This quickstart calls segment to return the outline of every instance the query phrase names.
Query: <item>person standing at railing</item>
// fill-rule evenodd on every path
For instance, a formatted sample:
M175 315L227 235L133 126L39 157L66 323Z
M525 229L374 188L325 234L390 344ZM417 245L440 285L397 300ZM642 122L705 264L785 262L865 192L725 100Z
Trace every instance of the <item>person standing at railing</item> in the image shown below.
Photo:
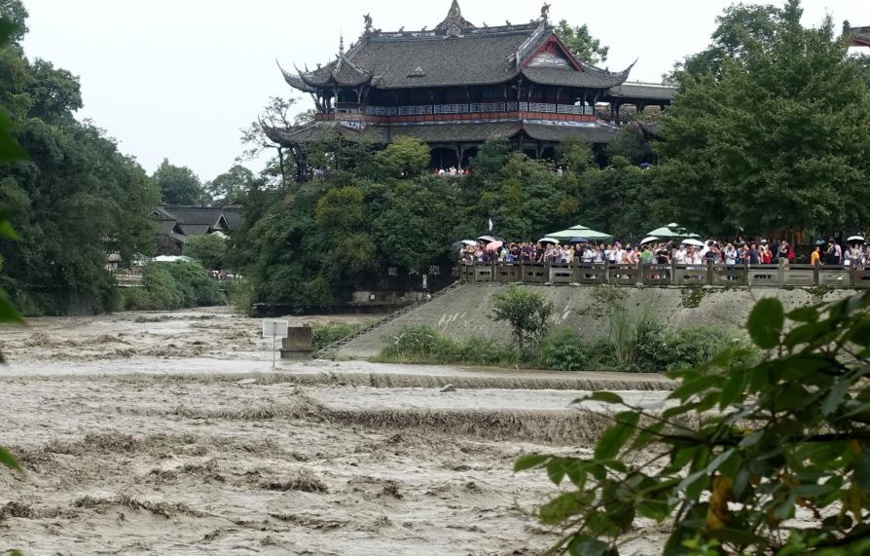
M724 259L726 265L736 265L738 254L738 252L732 243L728 243L725 248L724 253Z

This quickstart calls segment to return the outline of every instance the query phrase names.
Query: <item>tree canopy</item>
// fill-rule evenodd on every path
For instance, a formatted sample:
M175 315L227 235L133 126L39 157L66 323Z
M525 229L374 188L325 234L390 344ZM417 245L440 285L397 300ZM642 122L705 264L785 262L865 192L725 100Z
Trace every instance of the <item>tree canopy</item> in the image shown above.
M835 35L829 18L819 28L805 29L799 24L802 12L798 0L790 0L781 11L761 10L753 12L756 23L760 14L768 14L770 25L758 40L745 33L735 32L743 41L740 45L729 43L730 54L722 59L721 74L683 75L675 103L662 118L661 164L655 171L655 181L669 206L671 219L715 234L732 235L744 229L750 235L769 230L801 229L819 231L849 228L862 229L870 213L860 199L869 176L867 154L870 150L870 98L859 63L847 56L847 44Z
M179 205L194 205L207 204L210 200L200 181L199 177L189 168L170 164L169 160L165 158L154 173L152 178L161 195L161 199L164 204Z
M19 24L10 44L0 49L0 107L10 115L14 137L29 154L29 159L0 167L0 203L8 207L10 220L20 234L19 242L0 240L0 255L6 261L0 272L0 283L9 291L18 305L27 313L64 313L73 305L98 310L111 310L115 292L114 280L105 269L107 253L117 251L128 259L135 252L149 252L153 247L153 223L147 215L158 199L155 189L143 170L134 160L120 153L114 141L92 123L76 121L73 113L83 105L77 77L43 60L28 60L20 43L25 31L26 12L20 2L7 0L0 5L4 14L12 13Z
M592 37L587 25L577 26L572 26L564 19L558 22L555 31L558 36L573 55L583 61L590 64L595 65L606 61L609 49L609 46L601 46L600 40Z
M206 183L204 187L205 193L211 198L213 205L225 205L234 204L244 197L245 192L252 188L257 186L256 182L257 178L253 172L244 166L239 164L235 164L227 171L219 175L209 182Z

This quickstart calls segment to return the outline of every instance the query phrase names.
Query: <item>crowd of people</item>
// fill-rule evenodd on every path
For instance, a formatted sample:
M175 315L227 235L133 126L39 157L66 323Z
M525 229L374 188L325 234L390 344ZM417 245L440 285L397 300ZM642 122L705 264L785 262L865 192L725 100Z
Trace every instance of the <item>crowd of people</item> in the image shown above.
M794 263L796 255L793 246L785 240L769 242L765 239L753 240L738 239L734 241L709 240L705 241L691 240L684 242L678 240L646 242L642 244L593 242L559 244L554 242L522 242L484 241L463 245L459 251L462 264L483 264L495 262L515 262L572 264L576 262L583 264L658 264L701 265L709 263L731 265L770 265ZM815 265L853 265L862 267L870 261L870 247L858 242L843 246L832 239L824 246L820 245L815 248L809 262Z

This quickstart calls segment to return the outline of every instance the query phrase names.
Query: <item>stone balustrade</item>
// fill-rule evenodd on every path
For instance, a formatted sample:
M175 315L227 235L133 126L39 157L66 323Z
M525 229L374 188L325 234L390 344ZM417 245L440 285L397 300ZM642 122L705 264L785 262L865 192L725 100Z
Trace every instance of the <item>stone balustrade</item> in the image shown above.
M459 280L464 283L515 283L557 285L581 284L586 285L604 284L628 286L664 286L775 287L802 287L857 288L870 287L870 271L858 267L822 265L730 265L709 263L700 265L654 264L627 265L623 264L564 264L554 263L497 262L459 266Z

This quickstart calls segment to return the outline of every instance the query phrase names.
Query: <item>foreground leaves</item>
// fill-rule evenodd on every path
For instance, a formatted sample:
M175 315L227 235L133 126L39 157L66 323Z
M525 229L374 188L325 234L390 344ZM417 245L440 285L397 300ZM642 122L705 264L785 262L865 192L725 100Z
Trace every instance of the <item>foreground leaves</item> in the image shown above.
M755 345L770 354L756 365L746 364L748 351L735 349L724 352L702 367L670 373L679 384L669 397L670 407L659 412L632 405L613 393L597 393L576 401L603 403L614 407L614 424L603 433L590 458L571 458L532 454L517 460L516 471L543 468L552 482L561 486L567 477L572 486L541 507L538 513L543 524L566 528L566 536L552 549L552 553L589 554L618 554L619 541L639 516L657 521L673 520L672 532L664 548L664 554L861 554L869 545L870 496L870 367L870 295L869 291L830 305L804 308L786 314L778 299L761 299L751 312L746 327Z

